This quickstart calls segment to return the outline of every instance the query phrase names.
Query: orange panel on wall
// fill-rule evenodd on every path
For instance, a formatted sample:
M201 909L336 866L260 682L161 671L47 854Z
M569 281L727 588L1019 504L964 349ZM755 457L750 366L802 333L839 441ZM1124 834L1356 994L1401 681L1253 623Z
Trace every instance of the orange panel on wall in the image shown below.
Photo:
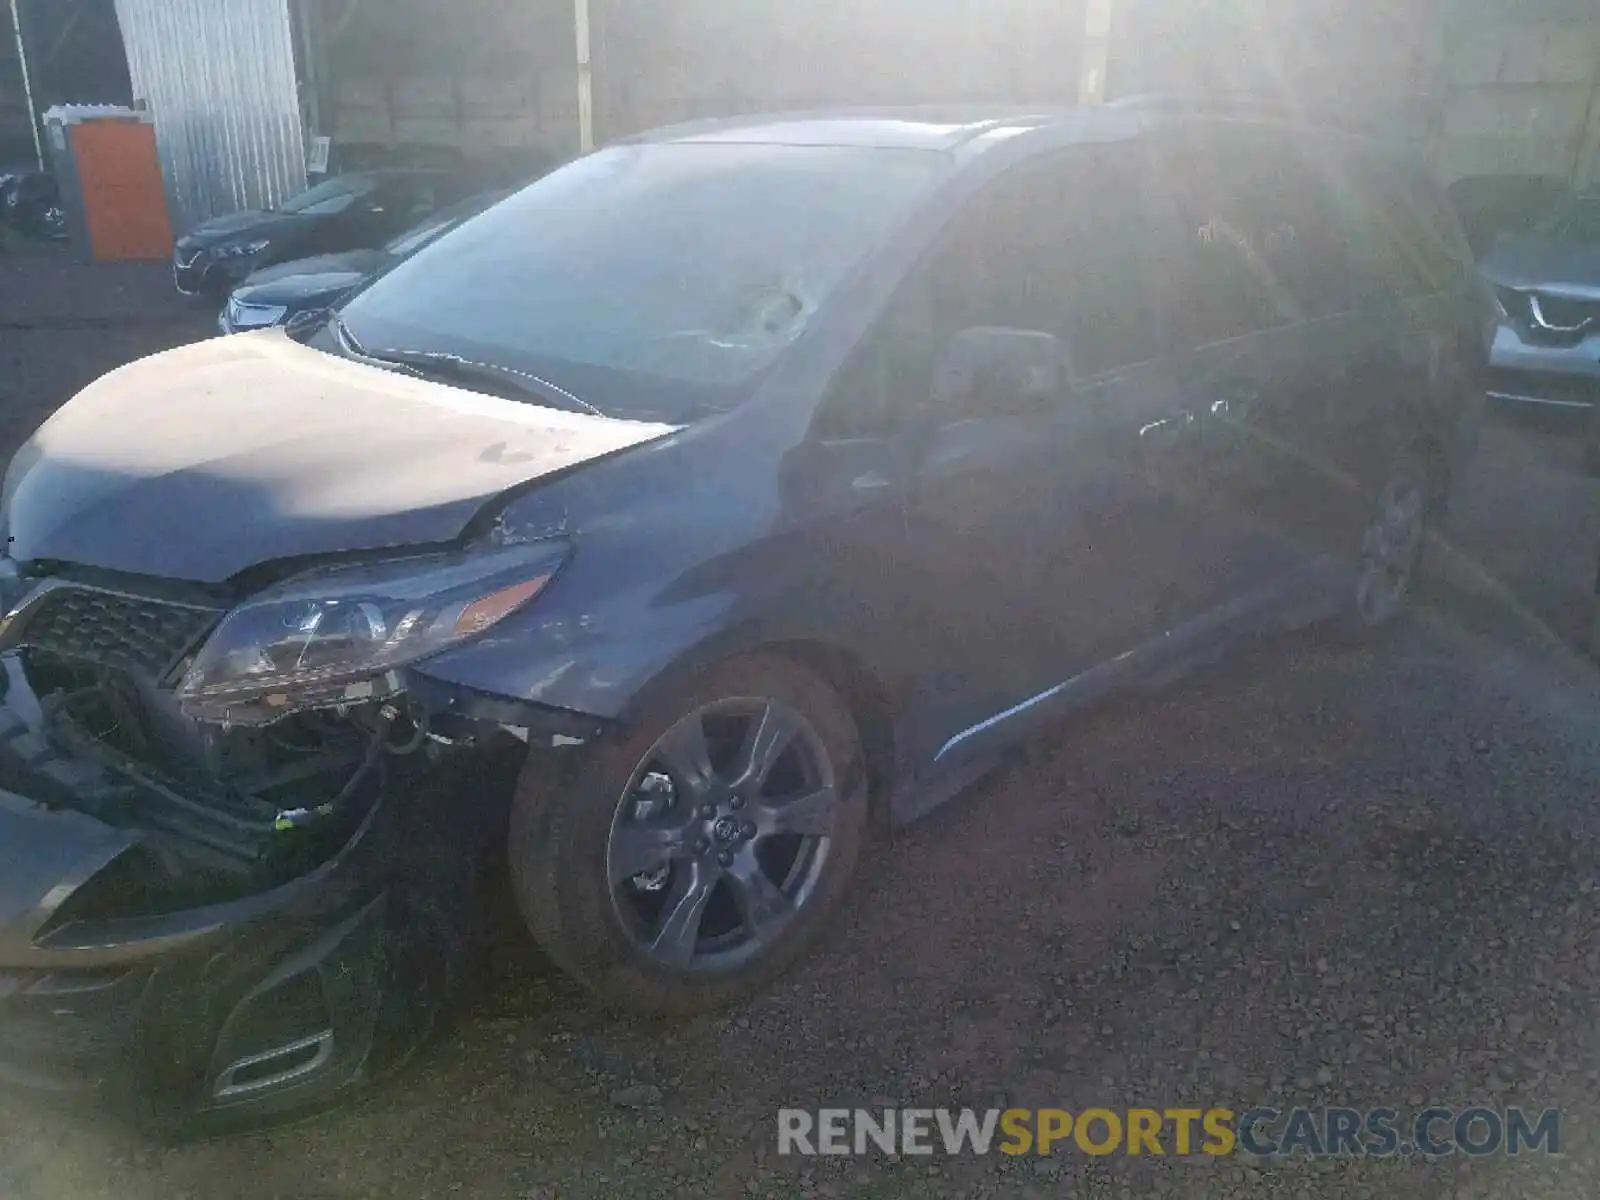
M173 240L153 127L145 122L121 120L89 120L70 128L71 143L80 181L94 259L99 260L160 260L171 256Z

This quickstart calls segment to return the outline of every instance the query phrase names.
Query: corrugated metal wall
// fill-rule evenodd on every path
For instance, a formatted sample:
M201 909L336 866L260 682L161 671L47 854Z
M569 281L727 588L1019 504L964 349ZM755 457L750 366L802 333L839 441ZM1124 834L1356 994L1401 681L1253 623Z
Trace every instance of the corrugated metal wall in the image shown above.
M246 208L272 206L305 186L306 170L288 0L116 0L135 98L146 101L154 118L176 231L180 232L209 217Z

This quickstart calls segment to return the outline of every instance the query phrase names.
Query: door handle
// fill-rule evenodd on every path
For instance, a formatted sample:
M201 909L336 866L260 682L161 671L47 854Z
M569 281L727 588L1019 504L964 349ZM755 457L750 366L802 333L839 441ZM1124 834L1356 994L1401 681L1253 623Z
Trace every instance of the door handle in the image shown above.
M1193 413L1182 412L1142 426L1138 434L1138 444L1143 452L1154 453L1171 450L1191 439L1197 422Z
M1262 392L1255 383L1242 381L1224 385L1218 389L1209 407L1209 416L1221 420L1240 420L1246 418L1258 407Z

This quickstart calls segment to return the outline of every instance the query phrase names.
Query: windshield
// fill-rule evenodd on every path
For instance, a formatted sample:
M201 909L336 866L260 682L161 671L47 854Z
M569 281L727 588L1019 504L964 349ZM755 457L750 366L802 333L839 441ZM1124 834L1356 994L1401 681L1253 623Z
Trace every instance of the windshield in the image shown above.
M443 232L463 219L459 214L440 214L432 217L386 244L384 248L387 253L396 257L404 257L413 253L436 238Z
M326 214L341 211L358 197L372 190L376 182L371 176L353 175L332 178L289 199L279 207L278 212L294 214Z
M743 389L797 337L824 299L906 213L947 162L943 155L926 151L722 143L673 143L608 148L547 176L426 247L353 299L342 312L353 337L374 352L399 349L441 352L539 373L614 415L661 415L662 389L639 386L641 379L665 382L673 394Z
M1600 196L1592 195L1570 196L1555 208L1545 222L1542 231L1558 241L1565 243L1592 245L1600 244Z
M510 194L505 190L476 195L429 215L416 225L389 241L383 248L388 254L397 258L404 258L414 253L457 225L484 211Z

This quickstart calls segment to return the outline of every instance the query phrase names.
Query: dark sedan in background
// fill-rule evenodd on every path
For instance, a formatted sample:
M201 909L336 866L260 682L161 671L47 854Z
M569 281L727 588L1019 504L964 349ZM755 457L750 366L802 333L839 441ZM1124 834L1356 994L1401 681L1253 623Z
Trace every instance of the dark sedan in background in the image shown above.
M0 224L9 226L25 236L43 241L62 242L67 238L65 212L57 183L52 174L32 168L24 168L14 171L0 171Z
M219 299L261 267L320 254L379 247L444 206L451 205L484 186L461 171L435 168L409 167L358 172L329 178L270 211L251 210L216 218L177 240L174 255L174 282L182 294Z
M255 272L234 290L217 321L224 335L286 324L298 315L327 309L372 279L510 194L507 190L480 194L435 213L379 249L361 249L294 260Z

